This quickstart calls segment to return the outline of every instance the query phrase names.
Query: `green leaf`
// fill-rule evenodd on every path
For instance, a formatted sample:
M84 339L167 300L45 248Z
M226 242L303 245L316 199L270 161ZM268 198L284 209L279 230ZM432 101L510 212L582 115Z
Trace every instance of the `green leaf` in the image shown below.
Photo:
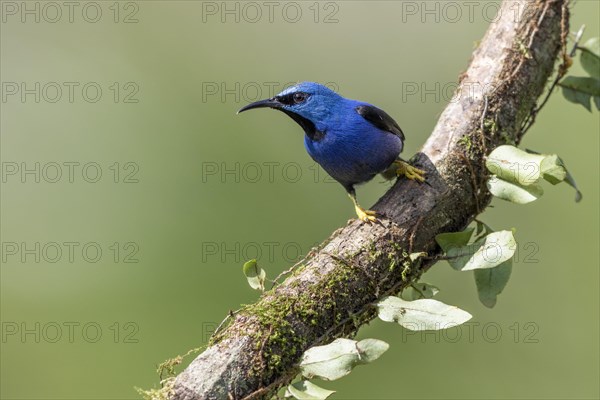
M356 348L356 342L349 339L340 338L327 345L313 347L307 350L303 355L300 366L303 375L309 379L316 376L326 380L335 380L347 375L358 361L358 352Z
M600 80L600 38L596 37L588 40L586 43L579 47L581 51L580 61L584 69L590 76Z
M591 112L591 108L590 101L591 97L589 94L583 93L579 91L564 87L562 87L562 92L565 99L572 103L579 104L583 105L587 110Z
M580 46L579 47L588 51L598 58L600 58L600 38L598 37L593 37L595 38L590 38L586 43Z
M536 200L543 195L544 192L542 187L538 184L532 184L527 186L523 186L515 183L508 182L498 178L498 177L494 175L487 181L487 188L493 195L501 199L520 204L525 204Z
M516 243L512 231L497 231L489 234L483 238L471 244L460 247L452 247L445 251L450 265L455 269L461 271L492 268L497 266L511 258L516 250Z
M328 398L332 394L336 392L334 391L327 390L316 385L308 381L300 381L295 383L288 386L287 390L295 399L302 400L323 400Z
M257 261L254 259L246 262L243 266L243 272L246 277L249 284L253 289L258 290L264 291L264 284L266 276L266 272L262 268L258 267Z
M476 233L475 231L476 236L478 236L483 233L486 235L490 233L494 232L494 230L486 224L480 221L476 220ZM476 238L479 239L480 237Z
M576 194L575 201L579 203L582 199L582 194L580 190L579 190L573 177L567 169L567 171L565 182L568 184L576 190Z
M336 380L350 373L352 369L355 365L368 363L375 360L389 348L388 344L382 341L374 339L366 339L359 342L344 338L340 338L327 345L321 346L316 346L309 349L304 353L300 364L300 368L303 375L309 379L315 376L325 380Z
M249 277L249 276L253 277L258 275L259 272L256 259L253 259L248 261L243 264L243 272L245 276Z
M578 202L582 200L582 194L580 190L578 188L574 179L572 175L566 167L566 166L563 160L559 157L558 158L558 162L564 169L566 173L564 178L564 182L565 182L576 190L576 194L575 201Z
M554 185L555 185L563 181L566 177L566 170L563 164L561 159L556 155L548 155L542 160L541 167L542 177L547 181Z
M589 77L578 77L568 76L562 80L559 84L563 89L563 95L567 100L577 104L577 103L582 105L591 112L590 98L594 97L594 101L597 106L600 101L595 98L600 96L600 79L597 79Z
M436 300L430 299L423 299L412 301L406 301L394 296L388 296L377 304L379 318L387 322L396 322L405 328L413 331L428 330L437 330L450 328L461 324L472 318L471 314L456 307L447 305Z
M436 241L446 253L450 248L461 247L468 243L472 235L474 228L468 228L464 230L465 231L438 234L435 238Z
M433 285L427 283L421 282L415 284L408 288L403 291L401 296L404 300L411 301L420 299L425 298L431 298L435 296L439 292L439 288Z
M495 267L490 269L479 269L474 271L474 275L479 299L486 307L491 308L496 304L497 297L502 291L506 285L510 277L512 269L512 258Z
M484 223L480 222L481 221L476 221L476 230L475 234L478 235L483 232L484 228Z
M556 155L549 155L544 158L541 166L543 178L554 185L564 181L576 190L576 196L575 201L578 202L582 200L582 194L578 188L574 179L566 167L563 160Z
M383 341L375 339L364 339L355 344L358 350L359 360L359 364L367 364L377 359L384 353L389 349L389 344Z
M540 166L544 158L543 155L532 154L510 145L502 145L493 150L488 157L486 161L486 166L489 171L503 180L525 186L531 185L537 182L540 176L541 170Z
M560 82L560 86L570 89L585 93L592 96L600 96L600 80L588 77L576 77L570 76L565 78Z

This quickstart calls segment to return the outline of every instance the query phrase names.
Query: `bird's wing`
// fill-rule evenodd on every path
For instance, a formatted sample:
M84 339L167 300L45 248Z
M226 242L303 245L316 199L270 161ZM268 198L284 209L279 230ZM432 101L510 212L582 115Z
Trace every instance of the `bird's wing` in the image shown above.
M370 105L361 105L355 108L356 112L376 127L382 130L387 131L398 136L403 141L406 139L401 129L394 119L390 116L384 111L374 106Z

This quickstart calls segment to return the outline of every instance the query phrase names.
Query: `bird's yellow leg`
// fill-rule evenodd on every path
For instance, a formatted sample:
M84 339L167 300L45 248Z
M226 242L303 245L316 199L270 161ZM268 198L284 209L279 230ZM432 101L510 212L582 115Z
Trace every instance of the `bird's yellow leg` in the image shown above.
M374 211L370 210L366 210L359 205L356 199L356 197L354 193L349 192L348 194L352 201L354 205L356 213L359 219L365 222L373 222L377 221L377 220L376 216L378 214Z
M413 166L402 160L397 160L393 162L397 166L396 173L397 176L405 176L409 179L418 181L419 182L425 182L425 176L426 172Z

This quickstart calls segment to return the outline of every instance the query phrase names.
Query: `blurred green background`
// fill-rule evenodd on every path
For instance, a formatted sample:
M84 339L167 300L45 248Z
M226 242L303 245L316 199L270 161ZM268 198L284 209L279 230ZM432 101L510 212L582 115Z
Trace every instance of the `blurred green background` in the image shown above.
M330 181L305 153L301 129L281 113L261 111L236 116L235 111L248 102L271 96L288 84L306 79L326 83L348 97L369 101L388 111L400 124L407 136L404 156L413 155L429 135L494 12L498 2L458 2L450 9L445 2L360 1L275 3L271 16L264 3L172 1L75 3L70 17L68 7L40 2L2 2L1 53L2 266L1 271L1 399L137 399L134 386L148 388L157 384L156 364L202 344L229 310L257 299L241 273L242 261L256 257L272 278L354 215L342 187ZM496 229L515 227L519 243L512 278L493 310L479 304L472 274L458 273L441 262L424 279L442 288L438 299L473 313L471 323L444 333L410 334L398 326L375 321L359 334L388 341L392 348L373 365L356 369L350 377L322 385L338 391L336 398L599 398L599 254L599 114L565 101L557 91L522 144L527 148L561 154L585 195L578 205L568 186L546 187L546 195L534 204L519 206L496 200L481 218ZM586 23L585 39L599 34L599 1L578 1L573 11L572 32ZM370 205L390 186L378 178L357 190L362 204ZM571 73L582 75L577 61Z

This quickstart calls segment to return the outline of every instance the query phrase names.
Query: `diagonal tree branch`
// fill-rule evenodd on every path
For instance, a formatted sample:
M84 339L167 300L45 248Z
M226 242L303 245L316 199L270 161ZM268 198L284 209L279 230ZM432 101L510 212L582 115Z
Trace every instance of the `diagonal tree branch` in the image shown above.
M439 233L463 230L489 203L492 198L485 185L487 174L484 157L498 145L521 141L523 123L533 110L551 74L560 51L564 47L568 28L568 0L505 0L500 10L499 19L492 24L475 52L468 70L461 76L456 100L447 106L421 152L413 158L413 163L427 170L429 186L401 179L373 207L386 217L381 224L366 224L355 220L337 231L279 286L263 295L257 303L247 306L233 317L231 323L212 338L209 346L176 378L169 397L177 400L268 398L297 374L300 357L310 347L355 334L360 326L377 316L373 304L384 295L397 293L416 279L433 264L440 251L433 238ZM419 265L412 263L408 257L411 252L426 252L429 256Z

